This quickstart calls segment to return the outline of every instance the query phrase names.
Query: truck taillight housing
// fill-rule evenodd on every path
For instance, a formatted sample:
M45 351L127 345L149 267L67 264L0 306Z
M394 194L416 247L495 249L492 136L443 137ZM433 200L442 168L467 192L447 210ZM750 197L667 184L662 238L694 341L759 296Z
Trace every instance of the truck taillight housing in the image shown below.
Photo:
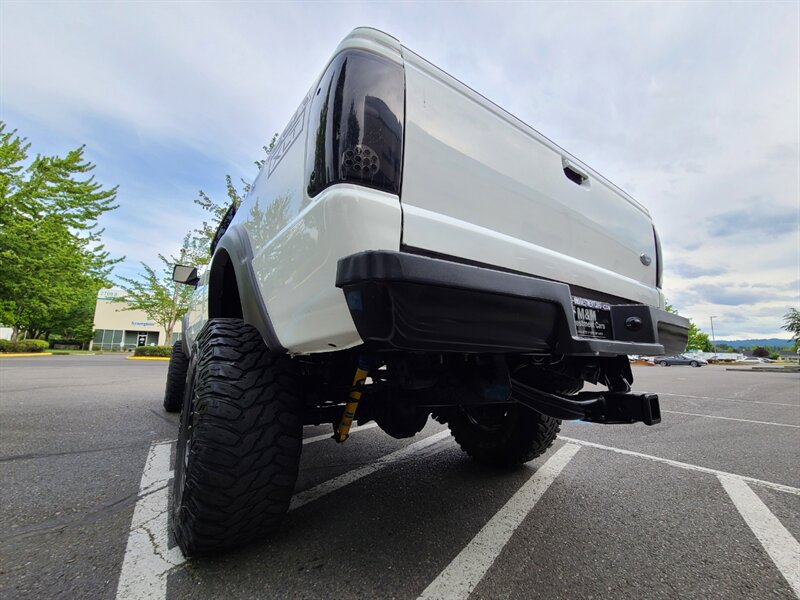
M349 50L338 55L329 65L315 90L310 109L306 158L306 178L308 195L314 196L330 185L343 182L360 184L395 194L400 194L402 166L405 85L403 67L387 59L361 51Z
M663 261L661 241L658 233L655 227L653 227L654 238L655 242L656 268L656 287L660 289L662 288L663 280Z

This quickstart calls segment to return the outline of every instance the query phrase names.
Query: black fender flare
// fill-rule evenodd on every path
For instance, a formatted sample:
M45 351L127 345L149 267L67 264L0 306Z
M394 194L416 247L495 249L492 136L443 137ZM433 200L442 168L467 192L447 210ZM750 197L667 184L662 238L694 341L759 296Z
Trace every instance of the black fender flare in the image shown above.
M184 353L187 357L191 357L192 352L193 340L188 338L189 325L188 314L184 314L181 318L181 339L183 343L184 349Z
M225 280L226 272L230 270L235 275L236 291L243 321L253 326L259 331L267 346L273 353L285 353L286 349L281 344L270 319L267 308L263 300L252 265L253 253L249 236L243 226L236 224L229 227L216 246L210 269L208 297L208 319L231 316L226 310L226 302L230 302L230 283Z

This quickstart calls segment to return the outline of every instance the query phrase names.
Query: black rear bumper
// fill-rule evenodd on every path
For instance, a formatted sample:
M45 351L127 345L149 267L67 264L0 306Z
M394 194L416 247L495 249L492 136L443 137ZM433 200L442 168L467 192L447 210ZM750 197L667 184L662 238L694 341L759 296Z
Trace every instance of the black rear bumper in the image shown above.
M393 251L368 251L342 258L338 263L336 285L343 289L353 319L362 340L373 347L423 351L478 353L546 353L572 355L610 355L635 354L651 356L681 353L686 347L689 324L686 318L641 304L610 305L610 339L578 337L569 285L561 283L428 257ZM637 325L635 329L628 326L632 319Z

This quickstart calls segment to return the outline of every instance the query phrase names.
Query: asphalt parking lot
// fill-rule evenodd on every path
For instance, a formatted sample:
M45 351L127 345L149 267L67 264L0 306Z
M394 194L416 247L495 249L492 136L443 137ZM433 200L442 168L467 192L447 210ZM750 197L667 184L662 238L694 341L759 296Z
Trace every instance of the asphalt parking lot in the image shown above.
M664 421L656 427L564 423L559 441L546 455L518 469L499 473L473 463L461 452L441 425L432 422L412 440L394 440L370 424L356 430L346 445L336 446L325 427L306 427L303 458L293 506L283 526L265 541L217 558L185 561L168 536L169 483L177 417L160 410L167 362L141 362L108 355L1 359L0 369L0 598L534 598L800 598L800 374L727 371L720 367L634 367L634 390L660 393Z

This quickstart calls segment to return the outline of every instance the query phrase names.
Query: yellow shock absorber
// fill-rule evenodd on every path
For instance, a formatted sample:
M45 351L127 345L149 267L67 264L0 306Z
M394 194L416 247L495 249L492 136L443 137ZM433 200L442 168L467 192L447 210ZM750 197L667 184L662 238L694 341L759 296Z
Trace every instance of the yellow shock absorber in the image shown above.
M368 371L365 366L360 364L356 371L351 390L349 394L349 400L346 405L338 426L333 437L338 443L342 443L347 440L362 393L360 388L368 375Z

